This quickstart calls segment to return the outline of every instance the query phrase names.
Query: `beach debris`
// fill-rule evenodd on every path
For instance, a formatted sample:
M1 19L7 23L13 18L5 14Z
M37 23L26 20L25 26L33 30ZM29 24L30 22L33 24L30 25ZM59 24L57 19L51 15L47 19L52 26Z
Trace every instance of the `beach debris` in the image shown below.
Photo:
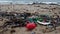
M36 21L40 24L45 25L49 25L51 23L49 22L44 22Z
M30 30L35 29L36 28L36 24L34 23L27 23L26 26L27 29Z
M40 18L37 19L37 23L44 25L49 25L50 23L50 21L49 17L44 15L40 15Z

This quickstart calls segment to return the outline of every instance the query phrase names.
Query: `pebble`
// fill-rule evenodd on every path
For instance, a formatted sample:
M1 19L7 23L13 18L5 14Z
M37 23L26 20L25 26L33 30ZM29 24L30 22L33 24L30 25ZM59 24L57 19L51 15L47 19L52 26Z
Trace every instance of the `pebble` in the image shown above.
M36 32L32 32L32 34L36 34Z

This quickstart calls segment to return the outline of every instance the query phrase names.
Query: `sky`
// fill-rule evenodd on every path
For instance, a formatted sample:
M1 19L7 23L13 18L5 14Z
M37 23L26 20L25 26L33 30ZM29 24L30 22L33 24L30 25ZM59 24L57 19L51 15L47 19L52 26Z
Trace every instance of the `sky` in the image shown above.
M45 2L60 2L60 0L0 0L1 1L34 1Z

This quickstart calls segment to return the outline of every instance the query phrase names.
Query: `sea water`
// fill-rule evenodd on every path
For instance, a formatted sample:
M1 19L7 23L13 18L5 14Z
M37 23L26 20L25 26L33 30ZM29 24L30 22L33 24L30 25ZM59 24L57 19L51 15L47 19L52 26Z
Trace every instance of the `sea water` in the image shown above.
M16 4L32 4L34 2L41 3L39 2L43 3L47 3L47 4L51 3L60 4L60 0L0 0L0 4L11 4L9 3Z

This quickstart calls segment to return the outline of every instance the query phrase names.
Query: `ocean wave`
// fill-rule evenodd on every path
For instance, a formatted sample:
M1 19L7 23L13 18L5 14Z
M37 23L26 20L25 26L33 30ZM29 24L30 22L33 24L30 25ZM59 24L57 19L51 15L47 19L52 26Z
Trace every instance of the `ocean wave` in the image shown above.
M54 4L58 4L58 2L41 2L44 3L49 4L53 3Z
M30 2L24 1L0 1L0 4L11 4L9 3L16 4L28 4L39 3L37 4L41 3L50 4L59 4L60 6L60 2L38 2L28 1Z

